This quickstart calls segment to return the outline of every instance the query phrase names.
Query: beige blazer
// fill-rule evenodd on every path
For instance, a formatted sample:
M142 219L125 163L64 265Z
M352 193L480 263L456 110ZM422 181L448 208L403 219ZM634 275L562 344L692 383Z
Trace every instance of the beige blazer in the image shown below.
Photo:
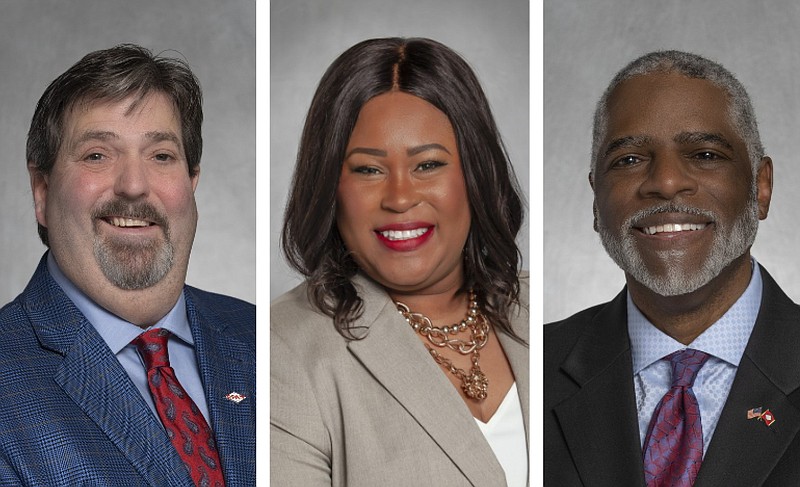
M346 340L335 330L331 319L312 308L306 297L306 285L301 285L276 300L271 307L271 377L270 400L271 428L271 486L291 486L487 486L494 487L506 485L504 473L471 414L446 376L405 322L384 289L360 274L354 280L364 304L362 317L355 323L367 335L361 340ZM515 375L525 422L526 437L529 437L529 350L504 334L498 336ZM512 319L513 328L525 341L529 342L528 279L524 275L520 280L523 305Z

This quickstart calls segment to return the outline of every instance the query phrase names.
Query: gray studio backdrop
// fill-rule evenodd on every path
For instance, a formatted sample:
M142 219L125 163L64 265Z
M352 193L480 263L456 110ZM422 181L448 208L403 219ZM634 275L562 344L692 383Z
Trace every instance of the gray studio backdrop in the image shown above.
M800 258L796 251L800 236L797 187L800 182L800 165L793 151L800 132L800 84L796 79L800 69L800 4L790 0L755 2L748 0L701 1L691 0L655 1L627 0L546 0L544 8L544 312L545 322L562 319L586 307L612 299L624 285L624 275L605 253L592 227L592 194L587 180L591 145L591 119L595 104L613 75L632 59L652 50L676 49L694 52L721 63L738 77L752 98L764 147L774 161L774 189L769 218L761 223L752 253L795 301L800 300Z
M0 18L0 64L2 68L0 87L0 226L0 306L21 293L46 248L38 240L25 158L26 135L36 103L49 83L88 52L126 42L136 43L155 51L176 50L186 59L199 79L205 95L204 149L197 197L199 221L187 279L188 283L212 291L233 295L254 302L255 294L255 0L181 0L175 1L131 0L3 0Z
M287 194L303 123L315 88L325 69L342 52L359 41L374 37L409 36L430 37L447 45L461 54L475 70L486 93L527 201L529 176L528 115L529 55L528 0L505 0L489 2L482 0L412 0L403 2L364 0L272 0L271 5L270 55L271 59L270 116L271 120L270 173L270 294L273 299L301 281L301 277L290 270L279 249L279 237ZM517 241L523 253L523 266L529 266L527 213L526 222Z

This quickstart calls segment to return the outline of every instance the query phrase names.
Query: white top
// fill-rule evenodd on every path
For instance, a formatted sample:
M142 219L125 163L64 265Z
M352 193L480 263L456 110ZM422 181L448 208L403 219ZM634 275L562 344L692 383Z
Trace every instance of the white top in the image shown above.
M526 487L528 478L528 455L522 411L518 394L516 383L514 383L495 413L490 419L488 423L484 423L475 418L476 422L495 454L495 455L505 472L508 487Z

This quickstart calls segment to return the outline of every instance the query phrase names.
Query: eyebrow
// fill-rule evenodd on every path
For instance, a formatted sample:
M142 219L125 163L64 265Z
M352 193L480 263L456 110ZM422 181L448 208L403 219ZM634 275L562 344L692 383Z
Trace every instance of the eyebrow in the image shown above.
M408 149L407 151L407 155L410 156L416 155L423 152L430 150L441 150L450 155L450 151L440 144L436 143L429 143L431 144L426 144Z
M145 137L155 142L169 141L174 143L180 147L180 141L176 134L172 132L166 131L153 131L145 133Z
M441 150L449 154L451 154L449 150L442 145L437 143L431 143L409 148L406 152L408 156L413 156L429 150ZM345 158L348 158L354 154L359 154L357 153L381 157L387 157L388 155L387 151L379 149L360 147L356 147L347 154Z
M101 131L91 130L83 133L76 139L72 142L70 149L74 150L83 143L93 140L105 141L110 140L116 140L120 138L118 134L112 131ZM169 131L151 131L144 134L145 137L155 143L166 141L172 142L179 146L181 145L177 135Z
M674 141L677 143L686 144L707 143L711 143L725 148L729 150L733 150L732 144L720 133L696 132L683 132L675 136Z
M120 137L116 133L109 131L86 131L79 137L75 140L73 146L76 146L87 141L92 140L102 140L117 139Z
M102 140L119 139L119 135L117 133L110 131L87 131L75 140L74 145L78 145L84 142L92 140ZM155 142L170 141L179 144L180 142L176 134L168 131L151 131L144 134L145 137Z
M381 157L385 157L388 155L386 151L377 149L360 147L356 147L346 154L345 160L354 154L363 154Z

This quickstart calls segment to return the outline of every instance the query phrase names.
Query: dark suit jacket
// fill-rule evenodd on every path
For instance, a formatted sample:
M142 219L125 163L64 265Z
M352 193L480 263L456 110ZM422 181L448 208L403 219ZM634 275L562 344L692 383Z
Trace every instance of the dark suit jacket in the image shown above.
M545 440L545 485L556 487L587 486L644 486L644 480L633 381L631 352L627 329L626 295L624 290L613 301L588 309L562 321L545 326ZM763 296L759 314L696 481L695 487L719 486L734 487L776 486L783 487L800 485L800 317L800 308L785 295L762 267ZM747 411L756 407L769 408L777 420L770 427L760 420L747 420Z
M55 486L193 486L192 481L159 421L148 407L120 364L95 329L76 308L50 276L43 258L28 286L20 296L0 310L0 481L0 485ZM185 287L187 312L210 416L228 486L255 485L255 309L253 305L231 298ZM223 398L234 390L248 397L238 404Z

